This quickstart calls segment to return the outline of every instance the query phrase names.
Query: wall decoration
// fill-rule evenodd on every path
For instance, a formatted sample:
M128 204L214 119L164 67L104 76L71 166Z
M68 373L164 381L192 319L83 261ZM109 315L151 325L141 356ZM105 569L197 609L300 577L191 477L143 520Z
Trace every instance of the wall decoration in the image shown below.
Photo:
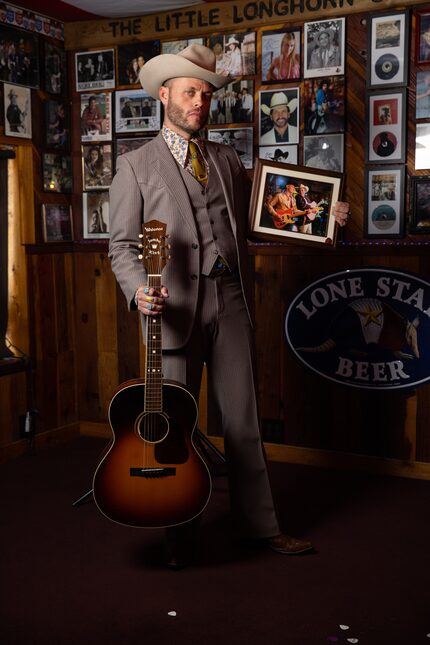
M44 41L44 84L46 92L59 95L65 94L67 90L67 56L65 50L55 46L47 41Z
M118 46L117 57L117 73L118 85L121 86L140 84L139 77L140 70L147 61L160 53L160 40L154 40L152 41L146 41L135 43L130 43Z
M249 229L253 237L286 242L289 241L335 247L337 226L334 217L330 217L331 208L339 198L341 186L341 177L324 171L311 172L306 168L279 163L258 160L256 165L251 198Z
M66 204L48 203L42 205L43 236L44 242L60 242L73 240L72 211L71 205Z
M298 162L298 145L280 145L278 146L263 146L259 148L259 158L263 160L272 161L280 163L297 164Z
M115 87L115 49L104 49L95 51L81 52L75 54L76 78L76 90L81 91L110 89Z
M332 134L330 135L317 135L304 137L304 165L310 167L317 168L333 172L342 172L344 165L344 134Z
M103 190L110 186L112 179L112 144L101 144L94 143L82 145L83 167L83 189L88 191L93 190Z
M121 155L131 151L137 149L152 140L155 137L130 137L128 138L117 138L115 141L115 159Z
M109 191L83 192L83 233L84 239L96 239L109 238Z
M231 83L217 91L213 93L210 107L208 124L252 123L254 119L254 80L249 80L241 79Z
M324 134L344 131L345 105L345 78L342 76L335 76L319 79L306 79L304 82L304 135Z
M416 11L416 32L415 30L416 38L416 63L421 64L430 63L430 11L426 10Z
M245 75L252 75L256 73L256 32L246 32L233 34L211 36L208 41L208 46L214 51L216 58L216 73L235 77Z
M416 76L416 119L426 119L430 118L430 69L423 71L417 71Z
M304 23L304 78L318 77L329 75L343 75L345 66L345 18L341 18L312 22Z
M30 89L21 86L4 83L3 87L5 135L22 138L31 139L32 135L31 108L31 93Z
M300 64L301 56L301 30L287 29L283 30L274 30L261 32L261 82L265 84L270 83L287 82L301 78L301 68Z
M373 88L388 86L397 86L406 85L408 76L409 24L409 16L407 12L376 13L370 17L368 31L368 87Z
M416 126L415 153L415 170L430 169L430 123L418 123Z
M171 41L165 41L161 43L161 54L177 54L184 49L192 44L197 44L204 45L204 38L192 38L190 39L186 39Z
M366 213L364 227L365 237L386 238L397 238L403 236L404 222L404 185L405 169L403 165L391 166L368 167L367 170L365 191L366 195Z
M242 128L216 129L208 129L208 139L215 142L233 146L238 154L245 168L249 169L253 168L253 127L244 127Z
M366 110L367 135L366 144L366 161L382 163L404 162L406 155L406 89L402 88L398 90L385 90L378 93L369 93L367 97Z
M62 153L44 153L42 157L43 185L43 190L48 192L67 193L72 193L72 172L71 157Z
M299 143L299 87L295 88L285 88L269 91L260 91L259 96L259 114L260 118L259 131L259 141L260 145L274 145L280 143Z
M112 139L112 116L111 93L103 93L89 94L81 94L81 139L83 142L96 141L105 141Z
M409 227L409 232L414 234L418 233L423 234L430 234L430 178L421 176L417 177L410 177L410 187L411 207Z
M145 131L156 131L161 128L160 101L153 98L143 89L138 89L134 90L130 90L115 91L115 133L121 133Z
M70 142L70 125L69 104L62 100L56 99L51 99L45 102L46 143L47 147L62 148L68 147Z
M25 32L20 29L15 29L0 23L0 41L1 45L0 68L0 81L36 88L38 89L40 85L39 70L39 40L37 35Z

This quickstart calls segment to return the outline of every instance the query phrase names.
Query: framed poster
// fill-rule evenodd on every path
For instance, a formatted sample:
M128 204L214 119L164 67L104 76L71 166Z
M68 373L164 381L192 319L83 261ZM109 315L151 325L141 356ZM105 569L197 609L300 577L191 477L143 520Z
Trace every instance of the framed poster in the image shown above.
M268 91L264 90L259 92L259 114L260 118L259 127L259 142L260 146L267 145L299 143L299 93L300 87L294 88L285 88Z
M405 11L402 12L379 13L370 16L368 28L368 76L367 80L369 88L379 88L385 86L402 86L407 84L408 77L409 43L409 14Z
M106 93L88 94L81 94L81 141L85 142L94 141L106 141L112 139L112 118L111 93L107 92Z
M404 189L405 167L401 165L391 166L367 167L366 172L365 198L366 210L364 229L365 237L386 238L398 238L403 236L404 222Z
M430 178L422 176L410 177L410 196L411 208L409 226L409 233L430 234Z
M245 168L250 169L253 167L253 127L244 127L242 128L214 129L208 129L208 140L219 143L233 146L240 157Z
M109 191L95 191L93 192L83 192L83 234L85 239L98 239L109 238Z
M8 26L0 21L0 41L1 45L0 66L0 81L4 81L19 85L38 89L40 87L39 40L38 35Z
M68 147L70 142L70 123L69 104L62 100L56 99L51 99L45 102L45 119L46 147L51 147L64 149Z
M208 124L252 123L254 119L254 80L248 80L240 79L229 84L213 93L210 107Z
M304 165L310 167L317 168L332 172L342 172L344 164L344 135L340 133L341 134L304 136Z
M67 56L65 50L55 46L47 41L44 41L44 79L45 91L51 94L62 95L66 93L67 89Z
M115 133L129 133L145 131L158 131L161 126L161 118L160 101L153 98L143 89L115 91Z
M22 138L31 139L32 135L31 100L31 93L30 89L25 87L4 83L3 88L5 135Z
M319 79L305 79L304 84L304 135L326 134L344 131L345 123L345 78L342 76L335 76Z
M307 78L338 75L344 75L345 63L345 18L334 19L311 22L304 23L304 78Z
M43 153L42 158L43 184L43 190L48 192L67 193L72 193L72 173L71 156L60 153Z
M115 87L115 49L102 49L102 50L79 52L75 54L76 91L81 91L111 89Z
M210 36L207 45L214 51L216 58L216 73L222 75L236 77L244 75L254 75L256 72L256 32L243 32L232 34Z
M430 169L430 123L420 123L416 125L415 154L415 170Z
M112 181L112 145L103 143L94 143L82 145L83 171L83 188L85 191L96 190L106 190L110 185Z
M297 29L286 29L280 30L263 31L261 35L261 80L262 84L279 83L293 81L301 78L301 31Z
M72 212L72 208L69 204L48 203L42 205L43 236L44 242L56 242L69 241L73 240Z
M129 43L118 46L117 59L117 77L119 86L123 86L140 84L139 77L140 71L145 63L147 61L160 53L160 40L154 40L152 41L146 41L135 43Z
M366 107L367 138L366 143L366 158L368 162L389 163L397 162L402 163L406 160L406 88L395 90L385 90L378 93L368 93Z
M416 119L430 119L430 67L429 69L416 72Z
M286 242L292 241L334 248L336 239L337 225L334 217L330 215L332 207L339 198L341 187L341 176L320 171L312 172L303 167L258 160L256 165L251 197L249 227L251 236L267 240Z
M423 64L430 63L430 11L426 10L416 11L416 32L415 30L416 38L416 64Z

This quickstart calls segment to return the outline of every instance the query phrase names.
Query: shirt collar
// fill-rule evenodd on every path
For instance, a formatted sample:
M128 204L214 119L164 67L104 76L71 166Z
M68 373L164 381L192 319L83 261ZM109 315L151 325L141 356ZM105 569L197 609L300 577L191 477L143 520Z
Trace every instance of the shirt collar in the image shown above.
M186 168L188 151L188 140L184 139L183 137L166 126L163 125L161 133L171 153L176 161L184 168ZM190 139L198 145L202 152L203 156L205 156L205 150L204 141L196 137Z

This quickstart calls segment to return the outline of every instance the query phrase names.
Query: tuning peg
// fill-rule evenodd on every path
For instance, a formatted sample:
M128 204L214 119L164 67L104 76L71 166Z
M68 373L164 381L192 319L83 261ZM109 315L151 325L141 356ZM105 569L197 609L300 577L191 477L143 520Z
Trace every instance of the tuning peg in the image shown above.
M141 233L138 235L139 239L143 239L144 236L143 233Z
M138 244L138 248L141 249L143 249L143 244Z
M139 254L138 257L139 260L143 260L143 256L144 258L143 254Z

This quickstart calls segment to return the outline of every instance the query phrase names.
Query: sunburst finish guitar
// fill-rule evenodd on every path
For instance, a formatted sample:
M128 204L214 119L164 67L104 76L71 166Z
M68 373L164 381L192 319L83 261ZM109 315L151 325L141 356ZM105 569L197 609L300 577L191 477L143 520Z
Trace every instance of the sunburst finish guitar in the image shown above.
M101 512L110 519L121 524L145 528L174 526L187 522L201 513L209 500L211 489L211 481L208 468L192 442L197 420L197 405L195 399L181 384L164 380L162 372L161 316L148 316L146 323L146 346L145 379L132 380L122 384L112 398L109 408L109 420L113 434L113 442L94 474L93 488L95 501ZM143 224L142 258L148 277L148 286L161 290L161 274L166 262L166 225L156 220Z

